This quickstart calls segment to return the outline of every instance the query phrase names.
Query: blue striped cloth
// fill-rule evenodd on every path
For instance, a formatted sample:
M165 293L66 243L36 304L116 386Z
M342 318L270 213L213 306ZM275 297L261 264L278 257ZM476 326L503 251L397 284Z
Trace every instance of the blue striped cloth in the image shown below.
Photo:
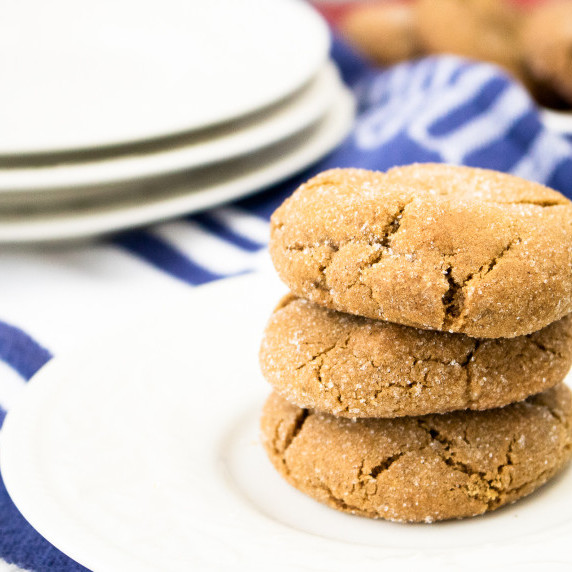
M0 396L0 424L12 400L24 384L43 364L91 327L112 317L114 309L133 300L158 299L203 283L257 269L264 263L269 215L298 184L312 174L331 167L358 167L383 170L395 165L428 161L453 163L497 169L547 184L572 198L572 143L544 129L535 106L523 89L497 68L452 57L433 57L396 66L386 71L374 70L337 40L332 51L346 81L355 91L360 109L352 133L336 151L305 173L253 197L207 212L142 230L124 233L104 242L58 249L0 253ZM49 544L26 523L8 497L0 478L0 558L26 569L67 571L84 569Z

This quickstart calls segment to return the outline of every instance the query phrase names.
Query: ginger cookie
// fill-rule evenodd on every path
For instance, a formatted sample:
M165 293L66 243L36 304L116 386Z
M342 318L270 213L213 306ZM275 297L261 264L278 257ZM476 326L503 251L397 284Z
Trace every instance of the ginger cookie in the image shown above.
M394 1L371 4L361 4L349 11L339 24L340 31L344 37L360 51L375 62L382 65L390 65L414 57L420 53L417 39L413 5L409 2Z
M364 516L406 522L426 522L480 515L530 494L561 470L572 454L572 412L570 390L562 384L526 400L501 408L478 412L473 411L392 419L361 419L354 421L295 407L276 394L272 394L264 406L261 422L263 442L270 460L285 479L297 489L338 510Z
M533 334L509 339L475 339L465 335L423 330L329 310L306 300L289 295L282 301L269 320L260 350L260 363L263 374L277 393L295 405L344 417L394 417L440 413L464 409L482 410L506 405L547 389L561 382L572 365L572 314Z
M513 337L532 333L572 312L572 203L561 194L542 185L494 171L438 164L416 164L392 169L385 173L354 169L335 169L319 174L303 185L274 212L271 221L270 251L277 273L295 294L332 309L420 328L454 332L482 338Z
M416 5L416 23L418 40L422 48L429 53L447 53L495 63L512 72L515 76L520 77L520 59L517 30L521 14L510 4L504 1L494 0L417 0Z
M567 1L554 1L540 4L526 19L522 27L520 36L522 55L526 68L532 77L542 85L551 88L572 106L572 3Z

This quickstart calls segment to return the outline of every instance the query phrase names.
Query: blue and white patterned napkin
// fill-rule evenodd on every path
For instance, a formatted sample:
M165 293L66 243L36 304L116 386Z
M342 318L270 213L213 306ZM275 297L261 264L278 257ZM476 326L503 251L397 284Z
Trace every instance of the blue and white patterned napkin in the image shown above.
M106 241L81 246L0 252L0 422L27 380L54 354L64 351L91 329L111 326L116 314L188 292L189 287L259 268L265 260L269 215L296 186L314 173L333 167L359 167L381 170L397 165L425 161L456 163L504 171L547 184L572 198L572 143L542 127L537 109L525 91L496 67L447 56L432 57L400 65L383 71L373 69L339 41L334 42L333 56L358 98L359 111L353 131L337 150L303 174L251 198L201 214L120 235ZM0 479L0 558L25 569L67 571L84 569L49 544L28 525L11 502Z

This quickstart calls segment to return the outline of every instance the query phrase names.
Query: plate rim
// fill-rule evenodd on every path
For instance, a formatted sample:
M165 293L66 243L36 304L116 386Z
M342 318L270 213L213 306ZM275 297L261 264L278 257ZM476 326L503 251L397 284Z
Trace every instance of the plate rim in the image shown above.
M12 434L19 431L29 446L35 423L27 423L30 419L26 417L28 410L43 411L47 396L57 393L59 387L66 379L53 380L51 371L73 366L77 350L85 352L90 346L89 341L102 340L99 332L91 332L83 341L47 362L31 377L7 413L0 431L0 467L6 490L20 490L21 482L28 483L34 496L23 497L16 493L17 501L16 507L32 528L68 557L91 569L137 571L141 570L154 572L157 568L148 566L146 561L131 553L127 553L114 544L104 543L105 550L102 555L100 538L85 533L85 527L78 528L72 519L65 520L71 512L51 494L44 494L47 484L45 480L36 478L36 472L32 470L23 471L24 480L17 478L18 472L13 473L11 469L24 459L24 463L31 462L34 467L42 464L37 456L33 461L30 454L34 446L20 447L12 439ZM192 291L200 296L206 292L216 294L220 289L224 292L233 285L248 289L252 287L252 282L265 284L272 283L277 286L278 278L266 271L262 271L215 281L198 286ZM150 319L162 317L166 308L155 306L151 316L137 314L135 320L129 311L122 316L121 329L130 331L138 324L149 324ZM179 309L181 303L198 304L197 300L189 303L189 298L181 293L168 301L168 308L174 312ZM60 516L64 514L63 526L54 534L49 516L54 508ZM18 459L17 464L6 463L6 458ZM220 567L209 567L204 569L219 572ZM41 516L37 519L30 514L36 515L39 507ZM290 529L281 523L276 523L281 528ZM39 417L34 416L32 421L37 422ZM47 375L49 383L43 381Z
M67 142L50 143L42 142L29 144L21 143L5 147L0 138L0 157L7 158L22 155L33 157L58 153L67 153L112 147L150 141L214 127L228 121L236 120L265 109L288 97L307 82L327 59L331 41L329 29L324 19L314 7L302 0L276 0L279 4L278 8L304 19L307 24L312 27L311 41L313 49L302 69L298 69L287 85L269 91L264 98L262 94L256 94L248 99L248 104L244 101L241 107L231 106L221 113L203 113L200 118L196 116L193 120L189 119L159 128L146 129L138 126L134 129L132 124L127 131L131 133L111 136L100 135L90 140L76 134ZM248 0L254 7L265 4L263 0ZM180 0L169 0L176 3Z
M185 143L171 147L168 140L162 145L149 151L134 151L97 159L73 160L59 162L44 166L0 167L0 198L15 197L22 193L58 192L64 189L75 190L80 197L83 188L128 183L140 178L166 176L179 172L203 167L230 160L264 149L292 137L318 121L327 111L342 84L340 73L333 61L329 59L306 86L267 112L262 111L260 120L255 115L243 127L232 125L219 127L223 131L208 139L208 132L198 138L191 135Z
M99 203L100 212L95 211L93 204L83 205L84 212L79 215L77 210L68 215L55 212L47 216L38 216L33 222L25 212L12 220L0 220L0 244L17 244L61 241L88 238L155 223L215 206L252 194L288 178L300 172L333 150L349 134L355 115L355 98L348 88L342 87L337 98L324 117L315 128L314 134L303 144L298 146L291 152L282 156L270 165L266 164L257 171L250 171L241 178L232 178L224 183L192 192L180 190L177 196L163 197L159 194L146 202L136 195L129 205L113 209L105 206L105 201ZM208 168L215 170L225 166L216 164Z

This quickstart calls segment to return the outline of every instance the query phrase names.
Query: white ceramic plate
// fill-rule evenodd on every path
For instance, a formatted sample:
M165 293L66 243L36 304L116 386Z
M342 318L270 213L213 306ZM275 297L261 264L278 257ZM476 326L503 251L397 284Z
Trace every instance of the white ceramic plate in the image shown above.
M0 113L0 155L48 153L112 145L157 138L206 127L255 112L291 94L314 76L327 57L329 39L326 25L313 9L300 0L109 0L95 2L18 0L3 2L0 23L0 75L2 82Z
M80 187L122 183L147 177L161 176L195 168L245 155L283 140L306 128L323 116L341 89L341 80L334 64L330 63L322 69L307 87L278 106L262 114L192 136L175 146L164 145L138 153L116 155L94 160L82 160L40 167L0 169L0 193L33 192L65 188L73 188L80 194Z
M247 195L278 182L304 169L332 150L349 133L354 117L354 98L347 89L341 89L324 118L318 124L280 144L244 158L197 170L174 179L161 179L147 183L142 181L131 188L118 190L106 189L108 195L76 198L72 188L71 195L63 195L58 206L43 204L32 195L26 205L19 205L9 214L5 206L0 223L0 243L20 243L84 238L142 225L201 210ZM49 193L50 200L57 193Z
M258 371L257 352L264 324L284 289L275 278L260 275L219 282L196 290L154 313L142 308L143 319L101 333L70 354L56 358L35 376L7 417L0 436L0 464L7 489L21 512L45 537L76 560L93 570L289 570L334 571L386 569L397 572L419 568L428 571L446 570L565 571L572 565L569 543L572 532L572 474L570 470L528 498L483 517L430 525L405 525L350 516L322 506L287 485L269 464L258 438L258 415L269 389Z

